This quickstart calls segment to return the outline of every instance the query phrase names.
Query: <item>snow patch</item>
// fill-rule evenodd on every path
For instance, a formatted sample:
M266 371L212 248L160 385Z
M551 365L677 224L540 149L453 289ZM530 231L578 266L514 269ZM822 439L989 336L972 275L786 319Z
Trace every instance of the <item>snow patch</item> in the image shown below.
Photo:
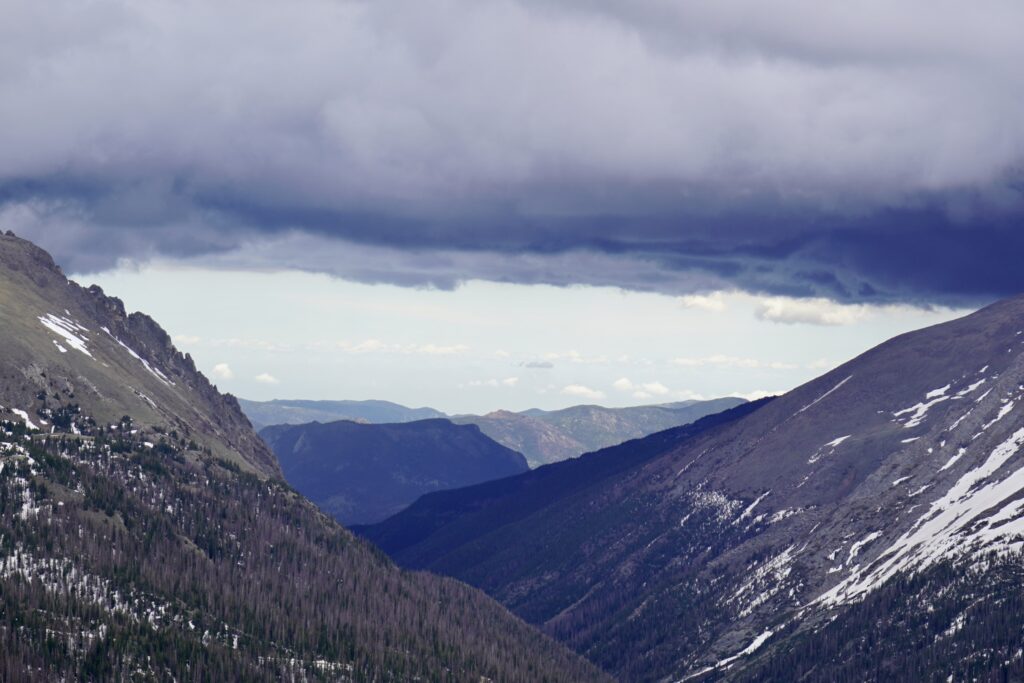
M853 544L850 549L848 554L847 563L848 564L857 556L862 548L877 539L881 535L879 531L876 531L869 534L861 540Z
M943 471L950 468L966 453L966 448L961 447L956 454L951 457L947 462L939 471Z
M946 386L927 392L925 396L925 400L907 408L902 409L893 413L893 418L898 418L903 415L911 414L904 424L905 429L915 427L921 424L930 409L937 404L950 399L950 396L945 395L951 385Z
M908 494L908 497L914 497L924 492L931 487L931 484L926 484L912 492Z
M1004 549L1020 544L1020 535L1024 533L1024 499L1016 498L1024 488L1024 468L1017 469L1001 480L985 484L1024 446L1024 427L994 448L983 463L962 475L943 496L931 503L927 512L919 518L909 530L878 555L878 559L863 570L858 568L849 577L821 595L815 601L829 606L855 601L879 587L899 572L922 569L942 559L970 553L981 553L994 549Z
M68 346L83 353L92 359L92 354L87 347L87 339L83 333L90 331L71 319L50 314L39 316L38 320L48 329L62 338Z
M25 425L30 429L34 430L38 430L40 428L31 421L27 412L23 410L17 409L11 409L11 412L21 418Z
M982 426L982 431L986 430L1004 417L1014 408L1014 401L1009 401L1002 406L994 419Z
M987 380L983 377L982 379L957 392L956 397L964 397L971 393L984 384Z
M768 490L752 502L742 513L737 520L737 523L744 520L749 517L758 504L766 497L771 493L771 490Z
M808 460L808 464L813 464L825 457L833 454L836 448L852 436L853 435L846 435L837 438L825 444L816 451ZM829 449L826 454L825 449Z

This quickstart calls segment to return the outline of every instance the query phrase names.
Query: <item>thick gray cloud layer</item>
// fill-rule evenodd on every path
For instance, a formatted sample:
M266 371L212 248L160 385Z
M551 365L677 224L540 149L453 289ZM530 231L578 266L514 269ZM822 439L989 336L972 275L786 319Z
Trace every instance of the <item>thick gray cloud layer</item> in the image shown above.
M102 269L121 257L171 256L317 269L363 279L447 286L467 277L564 283L585 282L682 291L722 286L850 299L946 300L983 297L1024 290L1024 273L1007 259L1024 248L1024 75L1023 6L1016 2L925 0L836 4L802 0L717 2L534 0L329 0L112 0L0 1L0 226L42 241L72 270Z

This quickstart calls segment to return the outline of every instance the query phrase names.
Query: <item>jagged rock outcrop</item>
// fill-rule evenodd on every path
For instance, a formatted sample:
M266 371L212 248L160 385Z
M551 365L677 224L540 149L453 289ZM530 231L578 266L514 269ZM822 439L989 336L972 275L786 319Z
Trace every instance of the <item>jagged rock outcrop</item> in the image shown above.
M253 430L234 397L220 393L196 367L191 357L176 350L168 334L150 317L142 313L127 313L121 300L106 295L98 286L83 287L68 279L44 250L9 233L0 236L0 342L4 350L0 360L0 404L32 414L75 402L96 419L112 423L129 413L141 424L173 430L228 459L268 476L280 476L275 458Z

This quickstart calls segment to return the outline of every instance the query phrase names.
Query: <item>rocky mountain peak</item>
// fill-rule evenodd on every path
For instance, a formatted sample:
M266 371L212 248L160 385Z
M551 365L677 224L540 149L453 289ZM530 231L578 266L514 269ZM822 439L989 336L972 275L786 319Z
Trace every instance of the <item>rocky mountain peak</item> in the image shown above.
M127 313L123 301L105 294L99 286L83 287L68 279L46 251L8 232L0 236L0 338L6 350L0 361L0 404L35 414L59 404L75 402L98 418L112 423L129 413L146 426L180 432L222 457L243 459L239 464L266 475L279 476L277 461L253 430L235 398L221 394L196 367L191 357L178 351L166 331L149 316L140 312Z

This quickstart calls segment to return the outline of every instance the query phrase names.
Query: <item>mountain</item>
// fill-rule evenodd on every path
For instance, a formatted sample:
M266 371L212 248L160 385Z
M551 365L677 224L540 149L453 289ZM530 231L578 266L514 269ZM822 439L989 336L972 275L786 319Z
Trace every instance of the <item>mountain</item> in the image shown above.
M702 417L739 405L744 399L729 397L702 401L687 401L656 405L621 408L609 408L593 405L581 405L555 411L533 409L517 413L503 410L483 415L461 415L448 418L458 424L474 424L495 441L525 455L531 467L552 463L694 421ZM270 425L336 421L344 420L377 424L407 422L448 416L431 408L410 408L386 401L332 401L276 400L262 402L239 399L239 405L258 430Z
M451 418L456 424L475 425L485 434L496 441L524 455L532 468L578 456L585 450L580 443L563 432L555 426L521 413L499 410L480 416L460 416Z
M377 522L403 509L424 494L443 489L457 488L521 473L529 469L524 457L487 437L474 425L456 425L443 418L396 424L361 424L347 421L266 427L259 433L278 457L285 477L289 483L323 510L345 524Z
M607 681L598 670L513 616L482 593L450 579L402 571L381 554L330 519L281 480L275 459L241 414L236 400L218 393L172 345L156 323L139 313L126 316L120 302L69 282L44 252L10 234L0 236L0 541L0 680L276 680Z
M31 410L37 405L48 411L52 405L78 404L102 425L116 423L127 413L142 427L160 425L249 471L267 475L280 475L275 457L253 431L234 397L220 394L196 368L190 356L177 352L167 334L147 314L127 313L120 299L105 296L99 287L84 288L66 279L49 255L34 245L9 233L0 236L0 394L9 410ZM31 418L44 427L48 420Z
M491 532L500 528L518 529L517 523L533 520L535 515L594 487L602 482L611 481L676 444L715 427L740 418L757 409L771 399L761 399L699 420L693 423L627 442L600 452L586 454L577 459L540 467L523 474L459 489L446 490L425 495L404 511L378 524L351 527L353 531L370 539L405 564L418 567L428 566L449 555L475 549L479 541L481 555L501 550L489 545ZM529 560L545 564L551 558L541 555ZM505 542L499 533L493 545ZM446 564L439 564L437 570L448 571Z
M287 400L255 401L239 399L241 407L258 431L268 425L291 424L301 424L313 422L329 422L341 420L372 423L397 423L447 417L444 413L430 408L411 408L387 401L375 400L357 401L349 400L327 401L305 400Z
M427 496L391 520L360 530L405 565L444 572L477 586L624 681L673 680L1019 680L1024 672L1020 649L1020 582L1024 574L1024 412L1024 296L1001 302L958 320L897 337L791 392L701 428L674 430L495 483ZM563 486L578 474L586 483L571 490L532 494L537 482L556 467ZM624 463L610 476L587 478L588 470ZM505 518L520 496L525 501L523 513Z
M621 408L610 408L594 405L581 405L555 411L533 409L521 412L497 411L481 416L460 416L452 419L457 423L478 425L485 434L505 445L524 454L532 467L559 461L677 426L690 423L704 416L722 411L743 403L743 399L728 397L718 399Z

